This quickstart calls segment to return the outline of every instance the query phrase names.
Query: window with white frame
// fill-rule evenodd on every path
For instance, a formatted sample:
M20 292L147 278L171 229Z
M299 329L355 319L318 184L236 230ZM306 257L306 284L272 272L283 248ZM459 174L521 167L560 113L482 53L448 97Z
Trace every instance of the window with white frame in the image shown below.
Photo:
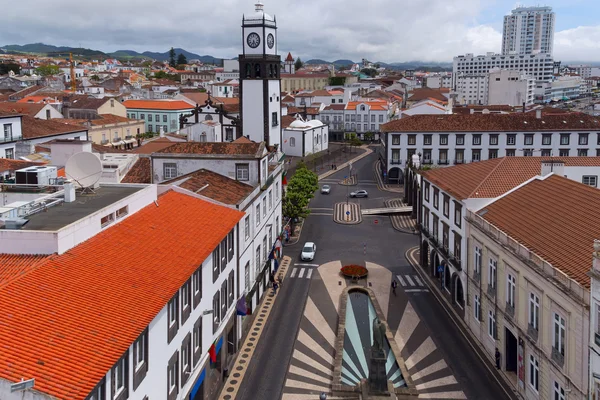
M134 344L134 366L135 370L139 370L143 365L146 360L146 353L147 335L147 331L143 331L145 332L141 335L139 337Z
M256 226L259 226L260 224L260 203L256 205Z
M554 313L554 318L553 341L553 346L556 352L560 353L564 358L565 352L566 327L566 322L564 318L557 313Z
M296 139L293 137L292 136L289 140L290 147L295 147L296 143Z
M489 262L488 275L489 273L488 280L488 284L493 288L497 287L496 286L496 278L497 264L497 260L491 258L490 257Z
M236 164L236 180L241 181L248 181L249 179L249 165L247 164Z
M244 222L244 227L245 239L248 240L250 236L250 216L246 216Z
M488 334L491 338L495 339L496 337L496 321L495 314L493 310L489 310L488 313Z
M596 304L596 320L595 333L599 335L600 335L600 304Z
M113 397L115 398L126 388L127 370L126 365L127 361L127 357L124 356L117 362L114 368L114 379L115 393Z
M509 273L508 272L507 279L507 289L506 298L507 304L513 308L515 307L515 303L516 283L516 278L513 274Z
M268 255L267 239L267 235L265 235L263 239L263 260L265 260L266 262Z
M270 211L272 208L272 201L273 203L272 194L272 190L269 190L268 195L268 206Z
M480 295L474 295L474 317L478 322L481 321L481 300L479 296Z
M532 389L537 393L539 390L539 361L534 355L530 354L529 357L529 384Z
M179 386L178 384L179 362L179 353L177 350L173 355L169 361L167 371L167 383L168 399L176 398L178 391Z
M597 176L593 176L589 175L587 176L583 176L582 181L583 184L588 185L593 187L597 187L597 180L598 182Z
M279 200L280 188L280 183L278 182L276 182L275 193L275 199L278 200Z
M264 217L266 218L267 212L267 204L266 195L262 200L263 216Z
M540 300L538 296L532 292L530 292L529 297L529 313L528 320L529 324L533 329L538 330L539 328L539 320L540 304Z
M177 164L175 163L167 163L163 164L163 171L164 179L172 179L177 177Z
M261 264L261 247L262 246L258 245L256 251L255 258L257 274L260 270Z
M565 390L558 381L554 381L553 400L565 400L566 398Z
M174 326L177 322L178 310L178 304L177 297L175 297L169 302L168 306L169 322L169 327L170 327Z

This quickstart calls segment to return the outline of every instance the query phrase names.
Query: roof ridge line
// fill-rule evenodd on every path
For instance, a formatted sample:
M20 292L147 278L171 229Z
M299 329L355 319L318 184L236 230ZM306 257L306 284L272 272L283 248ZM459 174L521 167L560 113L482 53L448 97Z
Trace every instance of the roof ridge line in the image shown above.
M469 192L469 196L470 198L472 194L477 192L477 191L485 182L496 170L506 159L508 157L502 157L500 161L497 164L490 172L475 188L470 194Z

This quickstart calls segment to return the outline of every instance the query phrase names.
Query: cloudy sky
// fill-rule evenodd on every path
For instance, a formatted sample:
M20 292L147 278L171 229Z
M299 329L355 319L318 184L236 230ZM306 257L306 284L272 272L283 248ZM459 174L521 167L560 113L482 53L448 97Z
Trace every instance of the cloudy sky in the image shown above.
M279 29L279 50L284 56L289 51L302 58L320 58L330 61L343 58L357 61L364 57L372 61L451 61L453 56L465 53L483 53L487 51L500 51L503 16L518 4L511 0L430 0L426 2L406 0L264 0L266 12L276 15ZM241 47L241 16L254 10L254 0L221 0L214 2L203 0L179 0L175 2L160 0L103 0L97 3L83 0L60 0L50 1L34 0L30 2L13 2L0 13L0 45L40 42L57 45L81 46L109 52L124 49L140 51L165 51L173 45L203 55L231 58L239 54ZM600 0L545 0L556 11L555 58L564 61L600 61ZM540 4L532 2L521 5Z

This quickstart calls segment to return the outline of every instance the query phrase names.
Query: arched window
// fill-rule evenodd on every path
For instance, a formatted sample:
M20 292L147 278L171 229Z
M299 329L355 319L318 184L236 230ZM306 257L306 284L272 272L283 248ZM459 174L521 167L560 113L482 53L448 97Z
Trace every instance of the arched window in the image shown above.
M257 78L261 78L261 64L255 64L255 77Z
M295 143L296 139L293 137L291 137L290 140L290 147L295 147Z
M363 105L361 105L361 111L365 111L365 106Z
M250 63L246 63L245 66L245 77L247 78L251 78L252 67Z
M208 114L205 116L205 120L209 121L212 120L213 120L213 119L212 115Z

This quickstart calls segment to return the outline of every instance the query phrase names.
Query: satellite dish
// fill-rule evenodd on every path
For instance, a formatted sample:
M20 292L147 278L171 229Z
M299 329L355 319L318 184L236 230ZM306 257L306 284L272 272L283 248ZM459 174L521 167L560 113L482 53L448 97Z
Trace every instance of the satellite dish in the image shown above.
M101 161L97 156L90 152L82 152L72 155L67 161L65 167L65 174L67 178L73 180L76 184L76 186L84 189L84 190L93 188L101 177L103 167Z

